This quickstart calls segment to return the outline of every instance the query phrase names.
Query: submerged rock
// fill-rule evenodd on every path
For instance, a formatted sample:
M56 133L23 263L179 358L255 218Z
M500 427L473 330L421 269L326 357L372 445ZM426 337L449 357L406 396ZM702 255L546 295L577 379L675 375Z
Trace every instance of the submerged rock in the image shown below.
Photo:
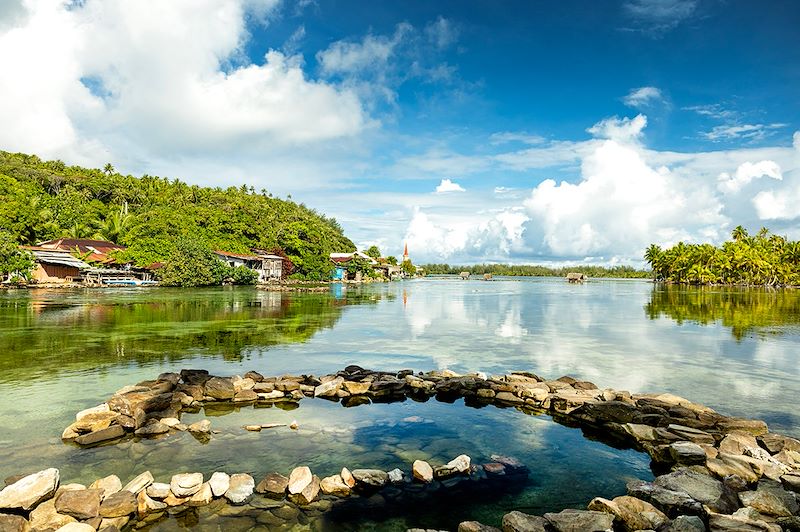
M565 510L558 513L546 513L543 517L559 532L604 532L612 528L614 516L605 512L574 510Z
M24 477L3 489L0 493L0 509L18 509L26 511L30 510L42 501L51 497L55 492L59 483L59 470L54 468L49 468Z
M466 521L459 524L458 528L458 532L502 532L498 528L486 525L483 524L477 521Z
M357 485L373 488L380 488L389 483L389 476L385 471L374 469L354 469L352 474L356 481Z
M543 517L526 514L518 511L513 511L503 516L502 521L503 532L549 532L549 521Z

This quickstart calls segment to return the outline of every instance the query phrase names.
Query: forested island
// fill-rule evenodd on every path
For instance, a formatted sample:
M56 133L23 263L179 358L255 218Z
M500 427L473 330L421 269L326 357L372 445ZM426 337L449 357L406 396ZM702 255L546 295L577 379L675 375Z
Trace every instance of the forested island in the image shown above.
M30 245L53 238L99 238L127 246L119 260L143 267L155 263L166 262L177 247L249 253L251 249L261 249L286 255L293 264L295 275L308 279L328 279L332 267L328 257L331 252L351 252L356 246L346 237L337 221L301 204L275 197L265 189L258 191L251 187L213 188L187 184L177 179L146 175L139 177L119 174L110 163L101 170L66 165L63 161L43 161L38 156L0 151L0 226L4 233L1 240Z
M752 237L741 225L732 230L732 239L717 247L710 244L687 244L680 242L671 248L663 249L654 244L647 249L644 258L652 268L653 276L656 281L680 284L708 285L713 284L753 286L800 286L800 241L790 241L786 237L770 233L766 227Z
M599 278L649 278L652 273L646 270L640 270L630 266L619 266L607 267L591 265L578 265L555 268L541 265L484 264L465 266L442 264L426 264L419 267L427 274L439 275L446 274L458 274L462 272L467 272L471 275L479 275L488 274L502 276L557 277L564 277L569 273L582 273L590 277Z

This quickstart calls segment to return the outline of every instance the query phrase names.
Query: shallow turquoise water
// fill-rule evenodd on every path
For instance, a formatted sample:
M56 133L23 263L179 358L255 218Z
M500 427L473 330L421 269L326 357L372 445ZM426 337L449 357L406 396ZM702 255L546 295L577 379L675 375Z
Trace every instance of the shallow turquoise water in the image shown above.
M794 292L661 288L642 281L597 281L571 286L558 279L520 279L464 282L452 279L423 280L335 290L330 294L269 293L250 288L197 290L147 289L0 292L0 478L56 465L66 481L86 482L114 472L124 479L149 468L161 480L178 470L249 472L256 476L306 463L321 477L346 466L408 469L416 457L443 462L463 452L480 461L495 453L514 455L532 468L528 483L512 493L480 497L441 519L423 509L394 525L447 526L462 519L479 517L490 522L511 507L540 512L585 504L594 495L614 496L623 492L625 479L649 477L648 458L633 451L618 450L584 438L579 431L554 424L549 418L489 407L477 410L458 404L400 402L349 408L319 400L304 400L296 411L247 408L210 420L219 433L205 446L187 434L85 450L62 444L58 436L78 410L100 403L124 385L187 367L201 367L225 376L253 369L265 374L333 372L351 363L382 370L443 368L494 373L525 369L553 379L566 374L629 391L669 391L712 406L725 414L765 418L773 429L800 436L794 401L800 391L797 360L800 344L800 296ZM240 427L252 422L287 422L295 419L301 424L297 433L283 428L249 434Z

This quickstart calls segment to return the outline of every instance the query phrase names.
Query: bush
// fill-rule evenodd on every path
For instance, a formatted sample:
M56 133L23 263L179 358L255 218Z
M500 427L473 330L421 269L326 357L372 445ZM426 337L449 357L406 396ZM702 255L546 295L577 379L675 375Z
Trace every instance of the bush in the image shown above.
M194 239L183 239L178 241L165 262L163 267L158 271L162 284L169 286L194 287L220 285L228 267L203 243Z
M35 266L35 262L32 254L26 250L20 249L10 233L4 231L0 231L0 281L4 280L7 276L12 275L11 283L19 284L24 281L28 281Z

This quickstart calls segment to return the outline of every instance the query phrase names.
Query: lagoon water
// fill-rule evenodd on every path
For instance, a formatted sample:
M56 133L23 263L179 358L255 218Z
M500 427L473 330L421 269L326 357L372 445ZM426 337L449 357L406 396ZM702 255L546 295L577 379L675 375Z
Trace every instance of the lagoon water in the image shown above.
M595 494L610 497L624 493L626 479L652 477L647 456L631 450L614 449L545 417L492 407L477 409L440 402L379 404L350 408L321 400L304 400L296 410L251 407L183 416L189 422L208 415L218 433L205 445L184 432L161 440L129 440L117 445L80 449L60 442L60 433L77 411L100 403L123 386L183 368L202 368L223 376L256 370L265 375L332 372L354 363L370 369L427 371L434 368L494 374L524 369L552 379L566 374L605 386L637 392L671 392L708 405L725 414L765 419L773 430L800 437L795 401L800 395L800 294L794 291L662 287L640 280L597 280L572 286L559 279L499 279L491 282L430 278L352 288L336 285L326 294L268 292L251 288L177 289L37 290L0 292L0 477L57 466L65 482L89 482L102 475L117 473L123 481L149 468L160 481L179 471L249 472L258 480L266 472L307 464L320 476L335 474L342 466L409 470L413 459L423 458L439 464L463 452L482 462L495 453L515 456L532 470L528 482L501 490L464 495L445 512L434 502L392 515L391 510L325 525L332 529L404 529L409 526L453 528L462 519L480 519L496 526L505 510L520 509L536 513L585 505ZM242 424L299 421L300 431L278 428L253 434L242 430ZM169 518L152 529L174 529L187 524Z

